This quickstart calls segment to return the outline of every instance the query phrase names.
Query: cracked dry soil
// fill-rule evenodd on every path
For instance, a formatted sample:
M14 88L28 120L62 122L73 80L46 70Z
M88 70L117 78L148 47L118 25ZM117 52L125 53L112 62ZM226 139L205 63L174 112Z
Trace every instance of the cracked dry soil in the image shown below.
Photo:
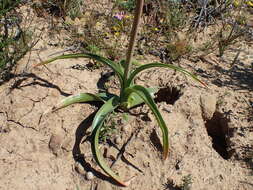
M197 190L207 189L238 190L245 190L252 189L252 177L250 170L252 158L249 154L252 149L252 119L247 101L251 101L252 95L249 90L235 91L227 87L219 87L210 83L209 89L203 88L194 82L179 74L172 74L175 72L159 69L149 71L140 75L136 81L140 84L144 84L147 80L151 81L150 85L155 85L163 88L157 93L156 101L168 126L170 134L170 155L166 161L162 162L161 155L160 132L152 115L145 105L131 110L131 121L125 126L119 122L119 134L121 141L114 144L113 138L111 143L104 145L102 150L109 164L115 162L113 169L119 172L124 179L135 178L127 189L146 189L150 190L165 189L175 189L181 187L184 176L190 175L192 183L191 188ZM97 83L101 75L101 70L90 71L86 70L68 70L70 64L81 64L88 60L58 61L62 64L54 64L48 65L48 69L42 67L31 70L25 74L21 74L22 66L29 59L25 57L20 63L17 71L17 76L1 86L0 99L0 167L0 189L75 189L79 187L84 190L93 187L100 189L122 189L111 182L97 166L91 156L90 143L87 139L90 133L88 127L91 123L93 113L97 110L96 106L87 104L77 104L50 114L43 114L65 96L79 92L98 92ZM114 161L121 148L132 135L131 140L128 144L121 159ZM92 171L95 176L93 180L87 180L85 176L88 171ZM30 62L36 62L36 54L30 58ZM45 57L52 49L44 53ZM184 64L187 68L187 60Z

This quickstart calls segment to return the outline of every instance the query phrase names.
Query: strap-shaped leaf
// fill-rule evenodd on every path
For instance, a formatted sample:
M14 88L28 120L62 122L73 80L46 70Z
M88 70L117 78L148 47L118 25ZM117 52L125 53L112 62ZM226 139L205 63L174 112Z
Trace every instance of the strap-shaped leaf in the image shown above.
M112 171L110 167L108 166L103 158L103 156L100 151L99 148L99 136L102 126L103 122L104 122L106 117L119 105L119 99L118 97L114 97L109 100L100 108L95 117L93 121L92 127L93 129L92 135L93 137L92 149L93 155L98 164L103 170L104 172L110 176L120 184L123 186L127 186L128 184L122 181L118 175Z
M164 160L167 158L169 149L168 130L166 125L151 95L147 89L143 87L138 85L135 85L125 89L125 94L126 96L130 96L133 92L134 93L141 97L146 104L148 105L155 116L159 126L160 127L162 131L163 143L163 158Z
M108 115L110 113L119 106L119 97L115 95L115 96L110 99L104 104L103 105L98 111L95 116L93 120L92 126L92 130L94 130L98 125L99 124L105 119L106 115Z
M139 67L134 70L130 75L128 79L126 84L128 85L126 86L130 86L132 81L133 81L134 77L142 71L150 68L157 67L167 68L175 70L180 72L184 74L189 76L195 80L199 82L203 85L207 87L207 85L199 79L195 75L184 69L180 67L170 64L165 64L156 62L154 63L146 64Z
M133 93L128 97L127 102L127 108L129 109L141 104L145 102L144 101L138 94L134 93ZM146 88L148 92L149 92L152 97L153 98L154 98L154 94L158 91L158 88Z
M106 101L113 97L114 95L106 93L90 94L92 93L78 93L80 94L73 95L66 98L60 101L57 105L52 108L52 111L56 111L63 108L76 103L81 103L97 101L105 102Z
M47 64L52 62L56 60L63 59L83 58L88 58L93 59L112 68L113 70L119 78L121 84L123 84L123 70L124 70L122 66L121 65L114 62L101 56L95 54L87 53L79 53L75 54L70 54L58 56L50 59L46 61L44 61L35 65L35 67Z

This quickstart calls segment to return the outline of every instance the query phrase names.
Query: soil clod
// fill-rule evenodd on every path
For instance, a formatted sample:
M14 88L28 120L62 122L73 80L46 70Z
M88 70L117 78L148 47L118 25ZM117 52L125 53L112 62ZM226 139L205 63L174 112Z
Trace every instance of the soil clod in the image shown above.
M50 139L49 144L49 148L53 153L54 155L58 156L59 154L62 142L62 137L59 135L53 134Z

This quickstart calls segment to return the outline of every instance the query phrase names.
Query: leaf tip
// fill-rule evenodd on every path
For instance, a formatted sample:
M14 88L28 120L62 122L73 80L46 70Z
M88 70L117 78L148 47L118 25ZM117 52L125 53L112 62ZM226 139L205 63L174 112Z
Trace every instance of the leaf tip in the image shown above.
M163 160L165 161L167 159L169 152L168 148L167 150L164 150L163 155Z
M205 82L201 81L200 82L201 84L207 88L209 88L207 84Z
M41 62L32 66L33 68L43 65L44 62Z
M120 183L125 187L126 187L130 185L131 181L133 181L136 177L136 175L133 176L129 179L123 183Z

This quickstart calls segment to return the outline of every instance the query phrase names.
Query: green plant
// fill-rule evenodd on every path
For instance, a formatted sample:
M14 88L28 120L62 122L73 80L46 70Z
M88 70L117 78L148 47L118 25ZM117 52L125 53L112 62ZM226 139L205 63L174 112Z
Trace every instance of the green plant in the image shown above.
M11 71L17 62L19 60L27 53L36 42L33 41L31 37L33 33L27 28L23 25L21 26L20 24L23 20L22 14L18 13L13 10L21 1L17 1L5 0L0 2L0 59L0 84L4 82L11 77Z
M33 45L32 45L26 41L31 41L31 36L28 32L22 31L19 38L18 39L13 36L13 34L8 34L8 36L2 35L0 33L0 84L9 78L10 72L17 62L19 60L30 50Z
M197 51L202 51L204 54L205 55L209 54L214 51L216 44L215 40L213 39L211 39L207 41L200 45L201 46L197 48L196 47Z
M0 3L0 18L17 6L20 2L20 0L1 0Z
M91 44L92 45L88 45L86 48L88 51L94 54L99 54L100 52L100 48L95 45Z
M110 138L113 134L117 132L116 123L114 119L116 118L109 116L111 117L106 118L104 123L102 125L101 130L99 136L99 141L102 142L106 142L106 140ZM114 112L112 112L113 117L118 115Z
M187 16L185 11L181 5L180 7L180 4L176 2L171 1L168 6L168 10L165 13L165 17L164 26L168 27L169 28L176 29L180 27L185 26L187 20Z
M167 51L172 61L178 60L178 59L184 55L185 55L191 52L192 50L191 46L188 44L190 43L186 41L188 40L179 40L173 43L168 44L166 48Z
M63 17L68 16L72 19L74 19L81 16L83 11L83 6L84 4L82 0L42 0L33 3L32 6L35 10L40 15L41 12L43 12L42 8L43 9L55 16L59 16Z
M234 22L232 26L228 25L224 25L220 31L219 34L218 38L218 42L219 56L222 57L225 51L228 47L229 46L235 43L237 39L243 36L245 32L246 31L240 30L236 22ZM231 30L228 32L227 33L227 28Z
M181 189L182 190L190 190L191 189L192 179L191 175L190 174L188 175L183 177L182 182L183 182L180 187Z
M117 5L121 8L125 10L130 11L134 10L135 5L135 1L133 0L116 0L116 5Z
M85 48L88 52L98 55L102 54L101 53L101 52L100 48L95 45L91 44L89 45ZM102 65L100 62L96 61L95 61L89 65L89 69L92 70L98 69L103 66Z
M104 171L106 173L123 186L127 186L129 182L123 182L121 178L108 167L99 149L99 137L103 128L103 124L110 113L114 112L116 109L127 110L142 103L146 103L153 113L162 132L163 150L163 157L164 161L168 157L169 148L168 129L153 99L155 91L156 93L158 88L145 88L134 83L134 78L141 72L147 69L155 67L169 68L183 73L204 84L196 76L181 68L173 65L158 63L158 62L142 65L132 69L131 67L132 63L133 52L137 34L137 30L140 22L144 0L137 0L134 19L128 48L127 52L126 61L121 61L117 63L98 55L90 53L74 54L64 55L56 57L38 64L35 66L44 65L59 59L80 58L89 58L100 62L112 68L119 79L120 87L120 95L111 94L106 92L97 94L83 93L68 97L53 108L53 112L57 110L75 103L97 101L103 102L104 103L97 112L93 120L92 127L92 149L93 155L97 163Z
M68 10L67 15L70 16L71 19L76 19L74 18L79 17L81 16L83 11L82 10L82 6L83 8L84 1L80 0L74 0L70 1L67 2L72 2L69 5L69 6Z

